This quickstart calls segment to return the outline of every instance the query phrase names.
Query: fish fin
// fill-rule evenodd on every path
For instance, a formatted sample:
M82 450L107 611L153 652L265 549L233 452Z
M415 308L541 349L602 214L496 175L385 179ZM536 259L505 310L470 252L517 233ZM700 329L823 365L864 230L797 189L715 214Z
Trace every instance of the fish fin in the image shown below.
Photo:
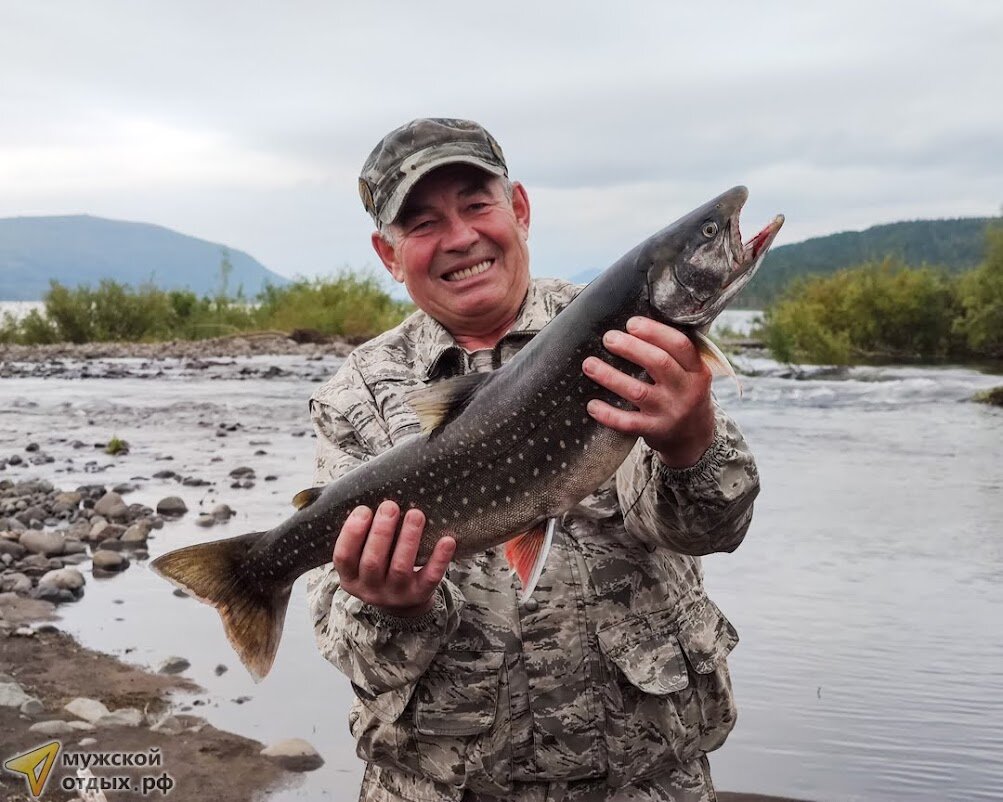
M481 386L493 374L489 373L471 373L445 380L410 391L405 395L405 399L417 413L423 434L430 434L443 426L462 412Z
M713 341L702 331L696 330L693 334L701 358L710 368L713 375L722 376L729 376L735 381L740 397L743 393L743 388L736 372L729 359Z
M199 600L215 607L220 614L227 637L243 663L257 682L267 674L273 663L281 637L291 586L277 588L272 592L256 589L256 584L245 581L247 555L263 533L250 533L238 537L185 547L160 556L150 564L155 571Z
M542 574L543 568L552 545L557 518L550 518L545 523L541 522L531 530L515 536L506 543L505 552L506 559L518 575L523 588L520 598L520 602L526 601L535 589Z
M310 505L319 498L325 488L322 486L305 489L299 492L293 497L292 502L296 509L301 510Z

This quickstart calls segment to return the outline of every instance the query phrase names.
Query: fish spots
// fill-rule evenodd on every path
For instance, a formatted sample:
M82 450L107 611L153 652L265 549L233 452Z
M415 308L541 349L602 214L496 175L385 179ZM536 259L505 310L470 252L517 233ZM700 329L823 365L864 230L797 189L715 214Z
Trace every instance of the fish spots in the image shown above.
M486 492L486 487L485 485L481 485L480 487L480 491L482 494Z
M539 475L539 468L534 467L532 475L535 477Z
M560 440L559 442L559 446L561 449L565 449L566 447L565 441L564 440Z
M468 499L467 497L463 497L462 499L462 503L463 505L467 505L468 503Z
M441 494L436 497L436 502L438 503L442 503L443 499L443 497Z

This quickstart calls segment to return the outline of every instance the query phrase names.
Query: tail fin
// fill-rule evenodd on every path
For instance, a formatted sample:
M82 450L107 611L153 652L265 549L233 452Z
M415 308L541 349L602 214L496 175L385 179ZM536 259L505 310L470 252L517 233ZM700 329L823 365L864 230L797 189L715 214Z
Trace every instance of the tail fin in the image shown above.
M162 555L150 564L154 570L201 601L214 606L221 616L227 637L243 663L257 682L270 671L280 640L286 611L292 587L277 588L272 594L247 580L245 563L247 554L262 533L250 533L242 536L187 547Z

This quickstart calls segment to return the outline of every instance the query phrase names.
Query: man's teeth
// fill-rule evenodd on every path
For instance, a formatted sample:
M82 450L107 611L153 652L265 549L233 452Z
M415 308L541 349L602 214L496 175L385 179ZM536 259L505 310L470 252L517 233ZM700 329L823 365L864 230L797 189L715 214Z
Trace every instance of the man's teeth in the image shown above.
M447 274L444 278L448 281L455 281L460 280L483 273L490 267L492 260L485 260L471 267Z

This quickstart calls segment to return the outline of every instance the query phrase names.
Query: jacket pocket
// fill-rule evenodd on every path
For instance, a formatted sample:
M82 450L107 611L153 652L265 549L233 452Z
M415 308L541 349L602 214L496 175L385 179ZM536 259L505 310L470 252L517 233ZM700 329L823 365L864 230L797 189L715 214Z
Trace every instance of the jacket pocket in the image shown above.
M667 609L630 617L599 629L597 635L606 675L603 692L606 721L605 739L607 748L610 784L619 787L663 772L669 767L687 762L722 744L735 722L734 707L725 659L737 638L728 643L734 631L730 626L698 626L695 618L684 630L679 627L679 609ZM721 642L709 642L705 634L729 633ZM721 615L714 605L700 610L700 616Z
M502 652L448 651L439 654L419 681L414 698L414 729L420 774L440 782L467 787L477 791L499 793L509 788L511 781L511 735L506 655Z

